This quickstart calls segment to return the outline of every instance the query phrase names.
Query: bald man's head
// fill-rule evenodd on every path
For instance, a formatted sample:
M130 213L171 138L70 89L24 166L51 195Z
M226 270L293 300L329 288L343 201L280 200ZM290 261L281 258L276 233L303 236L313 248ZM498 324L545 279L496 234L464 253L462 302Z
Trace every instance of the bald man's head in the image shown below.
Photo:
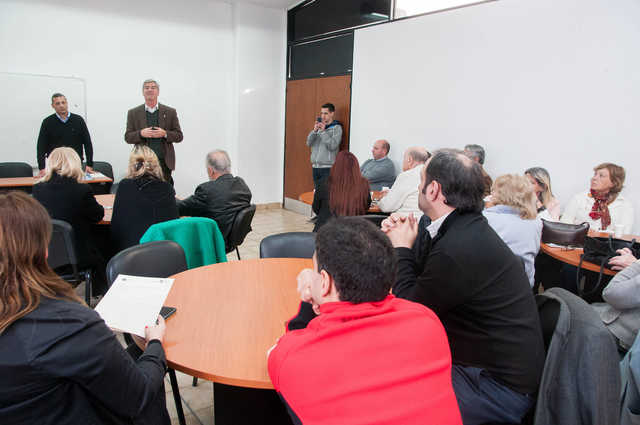
M378 160L383 158L388 155L390 148L388 141L381 139L382 140L377 140L374 144L372 150L372 155L374 159Z
M406 150L403 157L402 170L406 171L415 167L424 164L428 160L431 155L426 149L422 147L417 146L415 147L411 147Z

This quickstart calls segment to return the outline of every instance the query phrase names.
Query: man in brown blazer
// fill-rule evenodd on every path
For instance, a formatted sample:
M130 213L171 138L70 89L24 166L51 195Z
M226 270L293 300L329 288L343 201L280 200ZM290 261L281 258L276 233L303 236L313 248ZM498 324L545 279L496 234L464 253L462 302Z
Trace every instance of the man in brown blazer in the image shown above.
M128 110L126 131L124 137L127 144L145 144L153 150L157 156L166 180L173 185L173 180L171 176L172 170L175 170L175 154L173 143L178 143L183 140L183 136L175 109L158 103L159 85L155 80L150 79L143 82L143 95L146 103Z

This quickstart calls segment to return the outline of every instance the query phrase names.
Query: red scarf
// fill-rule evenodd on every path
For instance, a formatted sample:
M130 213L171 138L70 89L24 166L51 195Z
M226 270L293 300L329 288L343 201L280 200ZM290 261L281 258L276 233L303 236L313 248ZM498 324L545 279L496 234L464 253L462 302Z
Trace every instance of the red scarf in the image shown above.
M609 192L597 192L591 189L591 196L594 200L591 212L590 211L589 216L594 220L601 219L601 229L605 231L611 223L610 213L608 208Z

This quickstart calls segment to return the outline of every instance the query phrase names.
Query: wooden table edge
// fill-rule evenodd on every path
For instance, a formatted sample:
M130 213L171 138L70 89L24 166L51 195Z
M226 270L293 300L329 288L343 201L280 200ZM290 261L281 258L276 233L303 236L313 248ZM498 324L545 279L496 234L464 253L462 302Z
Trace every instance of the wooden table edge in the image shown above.
M555 259L567 264L577 267L580 265L579 256L577 261L564 257L559 253L566 249L562 247L551 247L544 243L541 243L541 247L540 250L544 253ZM583 269L599 273L601 267L593 263L587 261L583 261L582 266ZM603 274L611 276L614 276L618 273L605 267L603 270ZM582 248L575 248L570 250L573 251L582 250Z
M8 178L0 178L0 188L13 188L32 187L38 183L39 177L10 177ZM105 176L104 178L98 178L90 180L84 180L80 183L89 184L111 183L115 180ZM25 180L30 179L30 182ZM5 181L7 180L13 180L11 181Z
M268 382L233 378L219 375L204 373L172 361L167 360L168 367L194 377L215 383L247 388L260 389L268 389L273 390L274 388L270 380Z
M299 195L298 200L308 205L312 205L313 203L314 191L304 192ZM386 214L379 208L378 204L374 204L372 197L372 202L370 207L367 213L370 214ZM374 197L379 198L382 191L374 191Z

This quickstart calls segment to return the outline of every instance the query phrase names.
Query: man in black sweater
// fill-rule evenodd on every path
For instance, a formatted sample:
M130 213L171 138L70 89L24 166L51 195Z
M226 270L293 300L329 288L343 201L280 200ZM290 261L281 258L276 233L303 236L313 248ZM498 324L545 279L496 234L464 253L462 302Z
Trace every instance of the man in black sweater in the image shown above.
M252 195L250 190L242 178L232 176L230 158L225 150L216 150L209 153L206 160L207 172L211 181L200 184L193 195L186 199L178 202L179 215L208 217L216 221L227 245L230 231L236 215L241 210L249 206Z
M90 134L83 118L76 114L71 114L68 110L67 98L62 94L56 93L52 95L52 106L55 111L55 113L45 118L41 125L37 143L37 159L39 171L39 175L43 177L45 170L45 159L55 148L62 147L71 147L77 152L81 160L84 160L83 151L83 145L86 156L86 172L93 172L93 152Z
M481 213L483 206L483 177L479 165L467 158L462 151L444 150L436 153L426 164L419 189L419 207L431 221L417 223L411 214L407 219L394 215L383 222L382 229L391 240L399 259L398 279L392 290L396 296L424 304L435 312L443 323L449 339L453 363L452 382L465 425L488 423L520 423L535 399L545 357L541 330L536 305L522 263L492 229Z

